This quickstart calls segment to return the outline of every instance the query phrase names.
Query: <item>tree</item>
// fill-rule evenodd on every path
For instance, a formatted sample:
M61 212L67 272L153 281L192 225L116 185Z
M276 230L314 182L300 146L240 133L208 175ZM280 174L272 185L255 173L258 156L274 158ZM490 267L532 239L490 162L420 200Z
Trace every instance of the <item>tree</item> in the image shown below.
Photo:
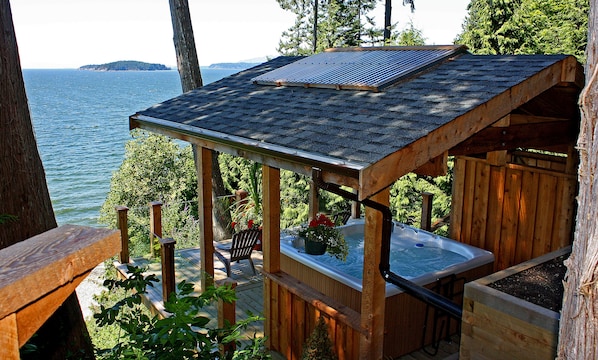
M354 46L359 46L363 44L382 42L382 31L375 28L373 19L367 15L375 8L377 0L333 0L315 3L316 0L277 0L282 9L290 11L296 14L296 20L293 26L282 34L278 50L283 55L309 55L331 47Z
M116 215L114 208L118 205L125 205L129 208L128 217L131 252L132 256L141 256L148 253L149 235L149 210L148 203L152 201L160 201L164 204L162 211L163 236L177 238L177 245L182 247L197 246L198 239L196 222L197 214L197 178L191 148L179 146L175 141L164 136L136 130L132 133L133 139L126 143L124 160L117 171L113 173L107 198L100 211L100 222L116 228Z
M177 56L177 64L184 93L199 87L203 86L194 37L188 3L188 0L169 0L171 16L173 27L173 39ZM231 222L230 214L225 207L218 206L216 199L226 195L218 160L218 153L214 152L212 159L212 193L214 206L213 221L215 237L220 239L230 237L231 233L229 225ZM195 144L193 146L194 153L196 151Z
M393 27L392 22L392 0L385 0L385 22L384 26L383 41L385 45L390 41L392 37L391 35L391 31ZM403 0L403 5L409 4L412 12L415 10L415 5L414 0Z
M417 29L411 20L408 27L400 32L395 40L391 38L391 41L396 42L400 46L420 46L425 45L426 39L423 35L422 29Z
M539 53L548 54L563 53L575 55L583 62L583 53L586 45L587 27L588 0L473 0L468 7L469 14L465 21L462 32L454 42L467 45L472 52L482 54L532 54Z
M576 228L571 255L566 262L567 272L564 284L565 291L560 323L558 355L558 359L598 359L598 326L598 220L598 143L598 54L598 0L592 0L589 16L588 43L586 51L587 59L585 68L586 84L580 96L581 124L578 147L580 153L578 210Z
M38 152L31 121L21 68L9 0L0 0L0 133L2 137L0 144L0 158L2 162L0 168L0 212L5 220L0 222L0 248L4 248L51 229L57 227L46 182L44 168ZM93 358L93 349L89 340L76 294L74 292L42 327L33 341L44 359L64 359L69 354L77 354L78 358Z

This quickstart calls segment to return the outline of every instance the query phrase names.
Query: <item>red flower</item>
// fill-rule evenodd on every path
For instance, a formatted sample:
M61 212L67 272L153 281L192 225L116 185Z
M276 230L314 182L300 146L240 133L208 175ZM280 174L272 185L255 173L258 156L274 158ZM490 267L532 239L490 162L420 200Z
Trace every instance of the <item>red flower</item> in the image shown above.
M233 221L231 224L232 229L234 229L236 225L236 222Z
M251 229L253 228L254 222L253 220L249 220L248 223L248 228Z
M318 227L316 226L322 225L326 227L334 227L334 223L325 215L323 214L317 214L315 218L310 221L309 226L310 227Z

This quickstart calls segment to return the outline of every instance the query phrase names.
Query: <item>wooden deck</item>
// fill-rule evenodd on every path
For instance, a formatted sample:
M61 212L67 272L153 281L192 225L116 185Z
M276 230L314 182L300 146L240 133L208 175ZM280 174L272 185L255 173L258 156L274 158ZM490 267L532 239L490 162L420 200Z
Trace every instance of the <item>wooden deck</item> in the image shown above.
M254 251L252 257L257 272L255 276L248 261L243 261L231 264L232 279L237 282L236 290L237 294L236 313L237 320L247 318L247 312L258 315L263 315L263 279L261 274L262 264L262 252ZM189 248L175 251L175 267L177 283L183 280L194 284L199 292L200 276L200 252L198 248ZM162 305L161 262L143 258L132 259L131 265L147 267L147 274L155 274L160 281L154 287L149 289L146 297L145 303L154 314L167 315ZM431 347L403 356L397 360L422 360L426 359L445 360L453 360L458 359L459 343L459 338L455 335L450 342L442 341L436 355L430 355L435 351ZM250 326L245 333L246 337L264 336L263 322L259 321ZM226 279L226 268L216 257L214 261L215 273L215 280L221 280ZM212 318L210 325L216 326L217 310L214 304L204 309L203 315ZM121 274L126 274L126 264L114 263ZM285 359L281 356L274 356L274 359Z

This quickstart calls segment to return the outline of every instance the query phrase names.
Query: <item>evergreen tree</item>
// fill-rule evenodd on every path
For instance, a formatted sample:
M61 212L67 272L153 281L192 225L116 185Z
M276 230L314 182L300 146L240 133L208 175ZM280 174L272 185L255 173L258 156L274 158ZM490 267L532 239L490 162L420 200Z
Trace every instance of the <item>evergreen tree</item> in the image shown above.
M585 45L587 41L587 23L589 7L588 0L473 0L468 7L469 13L465 21L462 33L457 37L456 42L467 45L472 52L480 54L528 54L541 53L546 54L563 53L575 55L583 62Z
M316 53L330 47L359 46L365 44L382 43L382 29L377 29L371 16L367 15L375 8L377 1L373 0L331 0L327 1L311 0L277 0L281 8L292 12L297 16L294 25L282 34L278 50L282 55L308 55L313 53L314 23L317 16ZM319 1L317 5L317 13L315 1Z

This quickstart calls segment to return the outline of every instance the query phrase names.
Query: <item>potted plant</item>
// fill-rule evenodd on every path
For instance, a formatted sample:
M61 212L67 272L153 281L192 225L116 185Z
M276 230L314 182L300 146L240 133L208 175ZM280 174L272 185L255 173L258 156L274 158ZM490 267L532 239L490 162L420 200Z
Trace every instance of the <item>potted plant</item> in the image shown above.
M315 218L310 221L307 227L300 229L298 235L305 240L305 249L306 253L314 255L322 255L327 251L329 254L343 261L345 261L348 254L348 246L342 233L336 228L330 218L323 214L317 214Z

